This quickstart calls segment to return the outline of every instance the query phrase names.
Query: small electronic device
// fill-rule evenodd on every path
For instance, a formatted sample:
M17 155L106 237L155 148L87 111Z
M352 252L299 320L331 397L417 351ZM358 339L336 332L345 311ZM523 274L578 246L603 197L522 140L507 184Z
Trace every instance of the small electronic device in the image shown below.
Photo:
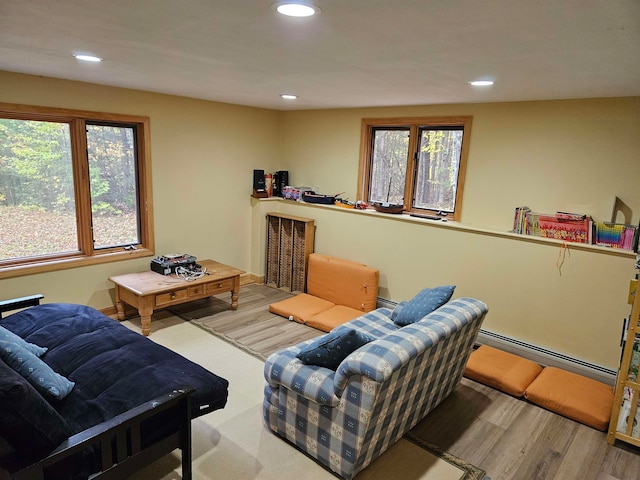
M426 219L431 220L440 220L443 218L435 215L419 214L417 214L413 213L415 214L410 214L410 216L418 218Z
M284 191L285 186L289 185L289 171L278 171L274 173L273 182L273 196L278 196L283 197Z
M151 260L150 267L152 271L164 275L168 275L176 272L177 269L181 267L189 269L191 268L195 268L197 259L193 256L188 254L167 254L158 257Z
M253 192L252 196L256 198L264 198L268 196L268 193L266 189L265 176L264 170L253 169Z

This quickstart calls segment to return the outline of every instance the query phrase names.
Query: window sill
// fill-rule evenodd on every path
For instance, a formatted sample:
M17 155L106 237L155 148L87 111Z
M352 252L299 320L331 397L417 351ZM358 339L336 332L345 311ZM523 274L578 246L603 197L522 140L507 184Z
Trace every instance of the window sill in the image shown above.
M93 257L78 256L54 260L50 260L12 266L0 267L0 279L17 277L29 275L62 270L92 265L122 261L143 257L154 256L154 251L147 249L139 248L136 250L110 253L92 256Z
M330 205L314 204L284 199L277 196L258 200L259 201L278 201L287 204L294 204L308 208L316 208L332 210L347 214L366 215L383 218L387 220L413 223L438 228L451 229L471 233L496 237L507 238L517 241L541 244L555 247L563 245L565 242L553 239L505 232L493 229L470 226L459 222L425 219L411 216L407 214L388 214L378 212L371 208L366 210L351 209ZM596 253L624 257L635 258L636 254L632 251L594 245L571 242L565 243L572 249L590 251Z

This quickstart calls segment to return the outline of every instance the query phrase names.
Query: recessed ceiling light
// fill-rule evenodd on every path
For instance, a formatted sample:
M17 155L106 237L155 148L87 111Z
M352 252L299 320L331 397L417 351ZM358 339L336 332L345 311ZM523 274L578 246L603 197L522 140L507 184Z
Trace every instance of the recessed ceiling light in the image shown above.
M298 96L297 95L289 94L281 94L280 97L286 100L294 100L298 98Z
M79 60L83 61L92 62L101 62L102 58L90 55L82 54L74 54L74 57Z
M473 81L469 82L471 85L476 86L492 86L494 83L494 81L490 80L475 80L477 81Z
M311 16L319 12L321 10L319 8L311 3L303 2L280 2L275 5L276 10L281 14L288 16L299 17L306 17Z

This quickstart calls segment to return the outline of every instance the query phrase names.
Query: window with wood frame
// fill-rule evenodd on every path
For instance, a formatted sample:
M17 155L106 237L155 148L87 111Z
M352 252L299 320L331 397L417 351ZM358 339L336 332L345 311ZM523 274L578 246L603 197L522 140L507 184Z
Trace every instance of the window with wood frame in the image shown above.
M456 117L362 119L358 195L369 204L403 205L406 212L436 215L458 221L460 217L472 116Z
M153 236L149 118L136 116L7 104L0 104L0 241L0 278L149 255L153 254Z

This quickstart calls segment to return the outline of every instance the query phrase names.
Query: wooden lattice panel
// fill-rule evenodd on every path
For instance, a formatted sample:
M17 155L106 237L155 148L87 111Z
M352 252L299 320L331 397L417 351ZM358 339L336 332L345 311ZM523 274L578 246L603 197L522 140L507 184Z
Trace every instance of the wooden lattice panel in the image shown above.
M267 241L266 264L266 274L265 283L269 285L277 286L278 282L278 275L280 251L280 218L273 216L267 216Z
M306 276L306 257L305 259L306 248L305 235L306 225L300 222L296 222L293 227L293 254L291 291L305 292Z
M293 220L281 218L280 237L279 276L278 287L292 287L293 249Z
M305 292L308 260L308 255L314 251L315 225L312 219L297 217L276 213L268 213L267 218L265 283L274 286L292 291Z

